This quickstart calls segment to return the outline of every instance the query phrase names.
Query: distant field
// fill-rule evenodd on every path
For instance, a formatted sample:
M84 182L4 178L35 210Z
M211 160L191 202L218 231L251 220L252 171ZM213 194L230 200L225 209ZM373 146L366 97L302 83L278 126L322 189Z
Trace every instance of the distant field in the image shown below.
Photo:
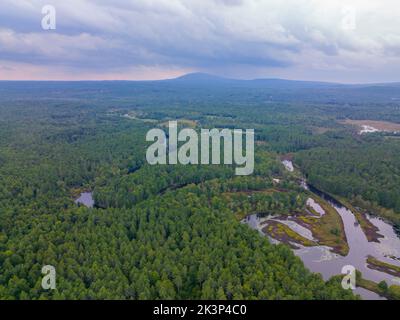
M197 121L186 119L177 119L178 124L185 126L191 127L194 128L197 126ZM166 122L161 123L162 126L167 127L169 126L169 121L164 121Z
M400 131L400 124L396 123L383 121L365 120L352 120L348 119L344 121L341 121L341 123L351 125L355 125L360 127L361 129L364 126L372 127L380 131L387 131L391 132Z

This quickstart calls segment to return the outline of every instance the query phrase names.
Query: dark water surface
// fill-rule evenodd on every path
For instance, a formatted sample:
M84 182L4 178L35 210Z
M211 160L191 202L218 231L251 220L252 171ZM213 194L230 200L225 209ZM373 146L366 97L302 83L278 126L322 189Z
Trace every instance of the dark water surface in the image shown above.
M302 248L294 250L294 253L302 259L307 268L314 272L321 273L324 279L326 280L335 275L341 274L344 266L349 265L353 266L363 274L363 278L377 282L384 280L390 285L395 284L400 285L400 278L395 277L386 273L370 269L367 266L366 258L370 255L381 261L400 266L400 261L392 257L400 258L400 240L394 231L392 225L379 218L367 216L368 219L379 229L379 233L385 237L378 243L368 241L363 231L357 222L354 214L331 197L317 190L308 184L306 188L324 198L340 215L344 224L345 231L348 243L350 249L348 255L344 257L332 252L330 248L325 246L303 247L297 244L295 245ZM276 217L260 217L256 215L252 215L243 220L243 222L262 233L262 222L269 219L277 220L288 225L295 231L305 237L310 239L310 231L302 231L301 226L293 226L294 222L281 221ZM362 288L358 288L354 291L366 299L383 299L376 294Z

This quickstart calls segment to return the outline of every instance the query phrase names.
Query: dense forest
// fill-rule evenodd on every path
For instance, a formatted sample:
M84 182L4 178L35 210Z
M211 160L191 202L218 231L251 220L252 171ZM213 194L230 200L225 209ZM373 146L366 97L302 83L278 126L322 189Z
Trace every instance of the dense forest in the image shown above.
M384 136L377 134L376 136L361 138L355 141L347 141L328 147L322 147L300 152L296 156L296 162L306 174L309 182L321 189L326 190L334 194L348 198L358 205L380 212L385 212L385 216L398 224L400 223L400 215L396 214L400 212L400 161L398 156L400 152L400 147L398 136ZM378 210L379 206L390 210Z
M378 98L374 95L373 103L355 102L345 107L338 101L332 103L332 89L316 99L312 89L303 100L310 103L297 103L288 98L275 101L267 100L271 93L258 86L238 89L237 85L199 86L177 83L128 83L8 83L0 84L0 299L357 299L350 291L342 289L338 277L327 281L306 269L300 259L284 244L274 245L237 219L248 213L289 213L304 209L306 196L293 175L289 175L280 162L281 156L290 155L312 184L327 192L348 198L371 209L384 208L392 211L387 216L396 222L400 211L400 165L399 161L400 141L396 134L357 135L355 128L340 123L343 118L364 118L367 114L377 120L387 120L398 111L388 105L373 114ZM256 133L256 162L254 175L247 177L235 177L233 166L150 166L145 161L146 131L172 119L194 124L195 128L254 128ZM54 265L57 271L57 290L47 291L41 288L42 265ZM73 202L79 192L94 191L95 208L87 208ZM273 178L282 180L277 193ZM351 101L364 100L353 94ZM247 196L248 191L256 192L254 197Z

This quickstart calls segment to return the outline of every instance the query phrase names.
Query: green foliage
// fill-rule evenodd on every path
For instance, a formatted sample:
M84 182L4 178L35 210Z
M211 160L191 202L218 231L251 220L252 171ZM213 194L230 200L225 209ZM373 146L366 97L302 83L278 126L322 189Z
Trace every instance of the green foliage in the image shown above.
M13 112L2 106L1 128L13 122L12 131L1 131L0 156L1 161L0 174L0 299L267 299L345 299L354 297L335 283L325 284L321 277L308 271L299 259L284 245L274 246L236 219L233 212L245 202L237 198L232 203L227 200L226 193L272 188L271 176L284 176L284 170L271 154L257 152L256 174L252 177L233 177L233 168L228 166L148 166L144 160L145 151L144 134L151 126L139 121L125 119L100 105L97 109L72 103L49 102L32 106L13 104ZM304 199L298 196L299 189L294 182L286 181L282 185L287 191L269 195L258 194L248 202L250 210L293 210L304 205ZM73 204L72 190L94 189L97 208L90 209ZM57 273L57 290L47 292L41 288L41 267L48 264L55 266Z
M400 286L396 285L391 285L388 290L388 295L389 293L390 297L396 300L400 300Z
M298 153L295 158L296 162L306 174L310 183L322 189L331 193L352 199L360 197L365 200L383 207L393 209L400 213L400 159L398 155L400 154L400 144L398 140L388 140L381 137L374 138L363 138L356 142L344 142L340 144L322 148L318 148Z
M383 291L383 292L387 292L388 288L388 286L386 282L384 281L382 281L378 283L378 285L379 289Z
M352 135L337 119L364 117L379 119L399 119L397 107L386 103L376 109L376 97L368 104L356 104L357 96L345 97L354 104L345 107L333 92L298 91L294 94L285 90L266 90L261 84L246 88L193 87L156 83L29 83L7 83L0 84L0 299L354 299L352 293L342 289L337 278L324 283L320 275L311 273L286 245L271 245L268 240L238 221L237 215L252 213L288 213L303 209L306 196L298 185L295 175L288 174L279 163L277 153L299 153L294 157L312 182L331 192L350 197L361 195L365 199L398 210L399 140L381 137L361 139ZM203 128L255 128L257 142L255 174L250 177L234 177L232 166L148 166L145 160L145 132L169 119L195 120ZM41 267L48 264L55 265L57 273L57 291L44 291L41 287ZM78 191L93 190L96 203L95 209L76 206L73 201ZM282 179L278 186L271 183L273 177ZM395 296L397 288L390 286L389 290ZM313 102L299 104L299 98ZM123 116L134 113L133 119Z

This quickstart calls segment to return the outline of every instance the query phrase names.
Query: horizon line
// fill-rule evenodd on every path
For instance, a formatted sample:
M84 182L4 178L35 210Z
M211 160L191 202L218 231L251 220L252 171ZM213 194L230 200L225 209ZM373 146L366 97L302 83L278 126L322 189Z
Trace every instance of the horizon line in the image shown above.
M203 75L216 78L221 80L244 81L252 81L273 80L280 81L297 82L320 83L340 85L374 85L391 84L395 84L400 83L400 81L391 81L375 82L377 81L369 82L344 82L321 80L308 80L300 79L278 78L264 78L260 77L256 78L250 78L244 79L238 78L234 78L217 75L209 73L197 72L190 73L186 73L176 77L172 78L146 79L79 79L75 80L61 79L14 79L10 80L4 79L0 79L0 82L72 82L138 82L156 82L165 81L178 80L186 76L195 75Z

